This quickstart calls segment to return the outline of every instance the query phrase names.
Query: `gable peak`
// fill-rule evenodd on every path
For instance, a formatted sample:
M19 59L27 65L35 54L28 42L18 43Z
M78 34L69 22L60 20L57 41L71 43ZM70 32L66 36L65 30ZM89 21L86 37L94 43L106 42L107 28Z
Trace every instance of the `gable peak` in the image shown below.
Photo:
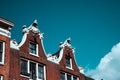
M37 27L38 25L38 24L37 20L33 20L35 21L32 23L32 26Z
M62 48L66 46L71 47L72 47L71 44L71 38L70 37L68 38L64 41L64 43L61 42L60 44L60 48Z

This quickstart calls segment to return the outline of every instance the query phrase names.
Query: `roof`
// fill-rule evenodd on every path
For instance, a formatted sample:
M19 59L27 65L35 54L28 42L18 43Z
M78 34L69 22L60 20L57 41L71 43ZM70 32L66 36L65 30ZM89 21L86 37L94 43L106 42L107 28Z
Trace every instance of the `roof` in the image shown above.
M9 26L10 27L14 26L14 23L2 17L0 17L0 22L1 22Z

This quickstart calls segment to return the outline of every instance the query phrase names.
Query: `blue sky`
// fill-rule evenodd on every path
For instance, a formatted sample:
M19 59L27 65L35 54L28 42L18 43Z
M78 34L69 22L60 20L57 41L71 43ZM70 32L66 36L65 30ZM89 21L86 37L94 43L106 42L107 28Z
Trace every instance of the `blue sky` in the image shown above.
M96 68L100 62L101 58L102 58L110 52L111 48L120 41L120 1L118 0L28 0L1 0L0 3L0 16L1 16L9 20L13 21L15 25L12 30L12 39L16 39L18 42L21 41L22 33L22 26L25 25L29 26L36 18L38 20L38 24L40 31L44 33L44 45L47 53L55 53L59 48L59 42L62 42L69 37L71 37L71 43L72 45L75 49L75 53L76 59L78 66L83 66L84 68L88 67L92 69Z

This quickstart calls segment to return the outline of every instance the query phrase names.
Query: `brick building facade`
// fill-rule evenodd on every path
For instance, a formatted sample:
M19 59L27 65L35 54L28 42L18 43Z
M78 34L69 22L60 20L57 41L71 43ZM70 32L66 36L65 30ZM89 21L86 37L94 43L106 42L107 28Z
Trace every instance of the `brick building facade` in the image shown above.
M38 25L36 19L29 27L23 26L23 35L22 39L20 43L18 43L14 40L10 40L10 30L14 24L10 21L7 20L3 18L0 18L0 80L94 80L90 78L88 78L83 74L80 71L75 61L74 54L74 49L71 45L70 43L70 39L68 38L64 43L60 43L59 47L61 48L54 54L46 54L43 43L43 35L38 28Z

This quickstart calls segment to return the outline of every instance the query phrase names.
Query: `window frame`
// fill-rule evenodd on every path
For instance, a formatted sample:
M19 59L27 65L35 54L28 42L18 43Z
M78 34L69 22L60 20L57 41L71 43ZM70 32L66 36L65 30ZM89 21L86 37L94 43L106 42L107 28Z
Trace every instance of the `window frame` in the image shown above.
M69 80L70 80L70 79L68 79L68 75L71 79L71 80L72 80L72 75L70 74L66 74L66 79Z
M75 75L70 74L65 72L60 72L60 80L63 80L61 78L61 74L64 74L65 78L63 79L68 80L68 75L72 76L71 77L71 80L74 80L74 77L78 78L76 79L79 80L79 77Z
M30 63L35 63L36 67L35 66L36 70L35 68L36 72L36 79L39 80L46 80L46 66L42 64L29 60L21 58L23 59L20 60L26 60L27 62L28 67L28 71L27 71L29 75L30 73ZM44 74L43 79L40 79L38 76L39 71L38 73L38 67L39 65L43 66L43 74L44 72L43 76ZM30 78L30 75L28 76L21 74L19 75L25 77L29 78L29 80L34 80Z
M25 59L20 59L20 74L24 76L29 77L30 75L29 70L28 66L29 68L29 61ZM23 73L25 72L21 72L21 60L28 62L27 63L27 72Z
M3 80L3 76L1 74L0 76L0 80Z
M4 64L5 52L5 42L4 41L0 41L1 44L2 42L2 52L1 50L0 54L2 54L0 64Z
M37 68L38 66L37 70L38 68L37 72L38 72L37 76L38 80L44 80L45 76L45 66L44 66L40 64L38 64ZM43 75L40 79L39 75L39 66L42 67L42 71L40 73Z
M38 58L38 44L34 42L30 41L29 44L29 54L34 55L32 56L37 56ZM31 48L31 44L33 46L34 44L36 49ZM34 52L36 53L32 53L31 50L31 49L36 51Z
M66 66L66 68L71 69L72 69L72 59L71 58L65 58ZM69 59L69 64L70 66L67 65L67 60Z
M67 80L66 79L66 75L65 74L67 73L61 72L60 73L60 80L63 80L61 77L64 75L64 80Z
M75 77L76 79L77 80L78 80L78 77L77 76L73 76L73 79L74 80Z
M31 66L30 68L32 62L33 65L34 64L35 64L35 80L37 78L37 67L36 62L32 61L29 61L29 72L32 72L31 71ZM33 80L34 80L34 79L31 79L31 75L30 78L30 80ZM33 67L33 66L32 65L32 67ZM30 74L31 74L32 73L30 73Z

